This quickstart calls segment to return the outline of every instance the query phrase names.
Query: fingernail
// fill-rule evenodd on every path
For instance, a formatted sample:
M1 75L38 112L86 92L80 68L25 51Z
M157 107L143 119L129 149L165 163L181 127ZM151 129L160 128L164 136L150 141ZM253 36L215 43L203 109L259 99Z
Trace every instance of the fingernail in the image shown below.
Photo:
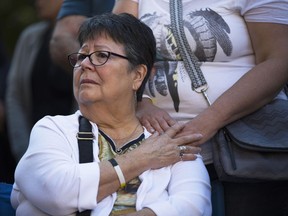
M195 134L196 136L196 138L202 138L203 136L203 135L199 133L200 134Z

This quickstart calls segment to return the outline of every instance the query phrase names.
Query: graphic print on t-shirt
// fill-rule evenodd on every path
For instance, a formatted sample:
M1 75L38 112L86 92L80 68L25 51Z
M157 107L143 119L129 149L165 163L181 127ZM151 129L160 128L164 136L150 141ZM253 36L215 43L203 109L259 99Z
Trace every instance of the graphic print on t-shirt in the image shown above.
M161 18L163 21L163 14L159 15L156 12L152 14L146 14L140 18L145 23L152 28L157 42L157 61L155 64L156 73L153 73L153 78L149 79L149 90L152 96L155 97L155 91L156 91L163 96L168 96L168 90L173 100L175 112L178 112L180 102L177 87L178 76L177 75L177 61L181 61L181 57L173 35L172 36L171 25L161 23ZM200 62L213 62L217 52L217 47L220 47L226 56L230 56L232 52L232 44L228 34L230 33L230 28L222 17L218 13L208 8L205 9L194 11L188 14L184 17L183 24L185 29L187 40L188 40L192 50ZM192 79L191 75L188 74L189 78ZM159 51L159 50L161 50L161 55ZM191 87L191 92L192 91L192 84Z

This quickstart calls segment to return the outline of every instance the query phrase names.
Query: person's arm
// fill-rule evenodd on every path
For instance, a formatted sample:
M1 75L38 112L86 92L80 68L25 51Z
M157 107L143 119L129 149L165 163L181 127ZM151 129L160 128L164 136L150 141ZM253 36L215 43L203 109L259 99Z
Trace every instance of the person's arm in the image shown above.
M68 215L80 209L94 209L102 199L109 196L118 190L120 186L118 177L112 165L108 161L79 164L75 157L78 153L76 141L76 133L70 125L74 123L64 118L57 120L54 118L46 117L38 122L34 127L31 133L29 146L27 151L17 167L15 174L15 181L17 186L31 205L36 207L42 211L52 215ZM183 127L177 124L161 135L154 134L147 139L136 149L123 155L119 155L115 159L118 163L124 175L126 182L138 176L146 170L151 169L155 169L169 165L179 161L180 159L178 146L187 143L198 140L201 136L196 134L175 139L171 138ZM191 148L186 152L184 160L195 160L195 154L200 152L198 148ZM13 197L18 196L17 191L13 191Z
M249 71L230 88L219 97L211 106L201 113L195 118L189 122L181 132L179 136L189 133L197 132L203 134L203 137L199 143L203 143L210 138L222 127L260 108L271 101L275 97L288 81L288 63L287 59L288 53L288 25L265 23L250 23L247 24L253 48L254 48L256 59L256 66Z
M165 193L160 193L162 198L156 198L153 200L152 195L148 196L148 200L144 200L143 203L144 207L151 209L157 215L179 215L183 216L194 215L200 215L204 216L211 215L212 210L211 199L211 189L209 176L201 157L200 155L195 161L180 162L175 164L171 167L171 177L168 183L164 179L162 184L164 184L163 188L167 186ZM160 186L157 185L161 180L163 178L161 174L157 176L157 172L161 171L156 170L153 178L155 182L154 185L151 182L147 184L152 184L152 186L157 187L156 192L157 193ZM153 188L148 190L153 194ZM145 177L143 180L143 185L145 182Z
M287 59L288 53L288 27L287 25L263 23L250 23L247 24L256 57L256 66L247 73L229 89L225 92L209 107L192 120L188 122L178 136L191 133L200 133L204 135L200 142L194 144L198 145L203 143L209 139L222 127L258 109L272 100L279 92L288 81L288 63ZM137 115L143 125L151 131L155 130L160 131L167 129L173 120L165 111L155 106L147 99L137 105Z
M63 18L57 21L54 29L52 37L50 41L50 53L52 61L68 72L71 73L73 72L73 68L70 65L67 58L68 55L79 50L80 46L78 40L77 41L78 30L80 26L87 18L87 17L79 15L71 15Z
M139 199L136 205L142 210L126 215L129 216L137 216L144 215L141 211L147 211L147 215L179 215L184 216L195 215L210 216L212 211L210 178L200 155L199 155L197 159L193 161L181 162L175 164L168 168L150 171L146 172L140 176L142 183L137 194ZM149 177L153 176L153 178Z
M50 51L51 57L54 63L70 73L74 72L67 59L68 55L79 50L79 44L77 40L78 30L81 24L89 17L99 14L111 11L115 0L104 0L106 1L98 0L64 0L61 8L58 15L58 19L56 23L55 27L50 43Z
M138 3L132 0L116 0L115 3L114 7L112 11L112 12L116 14L124 13L129 13L135 16L136 17L138 17Z
M183 127L179 124L175 124L164 133L160 135L157 132L144 141L137 149L126 154L119 156L115 158L121 168L127 182L134 178L138 176L145 171L151 169L156 169L168 166L177 162L180 160L178 145L184 145L189 143L189 140L193 142L197 140L201 137L196 134L192 134L174 139L173 138ZM118 178L109 161L100 163L100 181L97 199L99 203L99 201L116 191L120 186ZM197 148L192 148L188 147L187 154L185 153L185 158L182 160L195 160L195 153L200 150Z

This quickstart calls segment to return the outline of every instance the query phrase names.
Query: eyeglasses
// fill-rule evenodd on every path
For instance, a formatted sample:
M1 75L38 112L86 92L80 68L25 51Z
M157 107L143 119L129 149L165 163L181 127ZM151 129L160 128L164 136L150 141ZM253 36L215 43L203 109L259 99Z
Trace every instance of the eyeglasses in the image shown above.
M80 67L82 61L88 57L91 63L95 66L99 66L103 65L107 62L111 55L112 55L125 59L130 60L125 56L123 56L119 54L107 51L96 51L92 53L87 55L88 54L77 53L73 53L69 55L68 56L69 63L70 63L72 67L77 68L75 67Z

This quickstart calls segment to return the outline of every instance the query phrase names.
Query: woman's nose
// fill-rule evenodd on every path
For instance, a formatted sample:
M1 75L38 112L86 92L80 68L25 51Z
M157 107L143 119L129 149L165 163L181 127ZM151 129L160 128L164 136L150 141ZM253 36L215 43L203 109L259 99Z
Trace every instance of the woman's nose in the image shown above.
M94 66L90 60L89 56L86 56L86 59L85 57L81 63L81 67L94 67Z

